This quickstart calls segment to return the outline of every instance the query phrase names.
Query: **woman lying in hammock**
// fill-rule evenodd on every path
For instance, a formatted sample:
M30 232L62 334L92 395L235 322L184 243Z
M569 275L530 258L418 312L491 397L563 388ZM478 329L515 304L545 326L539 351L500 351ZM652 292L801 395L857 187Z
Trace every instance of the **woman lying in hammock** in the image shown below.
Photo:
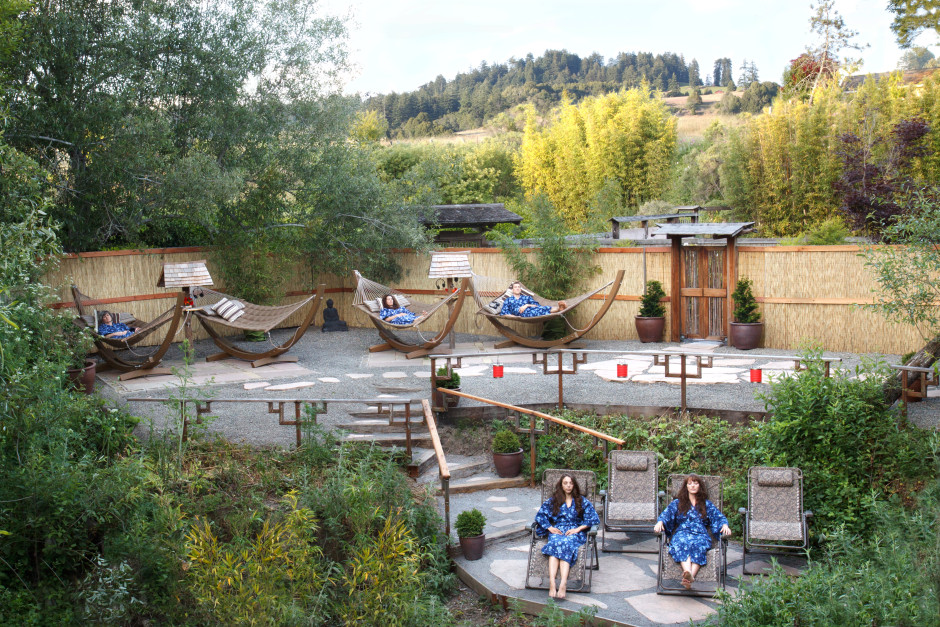
M408 325L414 323L417 319L422 318L427 315L427 311L423 311L418 315L406 308L400 306L396 298L391 294L387 294L383 299L383 307L379 313L379 317L390 324L401 325Z
M522 293L522 284L518 281L514 281L511 285L512 293L504 301L501 309L498 315L525 317L534 317L546 315L564 310L567 306L565 301L559 301L556 307L551 307L541 305L529 295Z
M118 339L124 339L136 333L138 329L135 327L130 327L123 323L113 323L113 318L111 312L105 311L100 315L100 322L98 326L98 334L104 337Z

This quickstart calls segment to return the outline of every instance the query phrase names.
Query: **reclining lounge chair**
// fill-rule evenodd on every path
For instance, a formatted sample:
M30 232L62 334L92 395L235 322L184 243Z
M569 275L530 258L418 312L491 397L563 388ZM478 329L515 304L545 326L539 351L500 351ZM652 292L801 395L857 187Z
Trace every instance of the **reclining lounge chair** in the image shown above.
M616 539L608 546L607 532L628 534L628 536L647 535L655 536L653 529L661 508L660 504L662 493L658 491L658 471L657 456L655 452L613 450L608 459L608 489L600 492L604 505L601 550L607 552L658 553L658 547L653 549L631 548L623 542L622 548L613 548Z
M744 540L742 572L747 575L764 573L747 571L747 558L756 554L787 555L804 555L808 544L808 519L814 516L812 512L803 510L802 474L799 468L777 467L751 467L748 472L748 508L739 508L744 520Z

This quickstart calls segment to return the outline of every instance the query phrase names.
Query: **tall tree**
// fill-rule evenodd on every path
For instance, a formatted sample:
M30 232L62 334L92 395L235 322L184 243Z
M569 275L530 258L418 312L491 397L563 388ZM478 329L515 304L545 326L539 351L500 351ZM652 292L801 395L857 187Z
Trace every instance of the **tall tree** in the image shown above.
M918 35L925 30L932 30L940 32L940 0L889 0L887 9L895 15L891 28L895 34L899 45L904 48L911 47Z
M702 84L700 76L699 64L696 59L692 59L688 66L689 76L689 83L690 87L694 88Z
M936 57L929 49L919 46L915 46L904 52L898 64L898 68L904 70L917 70L934 66Z
M847 27L842 16L835 8L835 0L821 0L818 4L812 6L813 12L810 21L811 31L816 34L816 42L807 47L807 53L815 62L815 75L808 77L813 80L809 90L811 103L816 88L829 78L836 77L841 69L850 74L859 64L858 60L840 56L843 50L855 50L860 51L868 45L854 42L859 32Z

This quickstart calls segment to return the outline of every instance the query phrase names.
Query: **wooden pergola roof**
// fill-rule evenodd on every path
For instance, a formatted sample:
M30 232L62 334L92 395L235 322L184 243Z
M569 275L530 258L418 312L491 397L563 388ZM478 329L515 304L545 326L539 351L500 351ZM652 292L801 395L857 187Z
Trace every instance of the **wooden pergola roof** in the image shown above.
M658 234L670 237L701 237L706 236L735 238L747 231L756 223L752 222L744 222L742 223L676 223L658 224Z
M504 203L437 205L431 207L435 210L436 220L426 220L424 224L436 224L446 228L472 228L491 227L499 224L510 223L519 225L522 221L522 217L506 209Z

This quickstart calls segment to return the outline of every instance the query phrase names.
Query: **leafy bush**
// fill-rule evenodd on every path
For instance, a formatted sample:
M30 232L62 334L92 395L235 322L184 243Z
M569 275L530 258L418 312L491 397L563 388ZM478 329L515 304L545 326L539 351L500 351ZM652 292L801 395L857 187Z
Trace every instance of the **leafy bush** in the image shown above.
M458 537L465 538L476 537L482 535L486 521L485 517L478 509L474 508L461 512L457 517L455 523L455 527Z
M726 627L746 627L766 625L940 625L940 538L937 534L937 522L940 518L940 481L935 481L920 494L916 508L904 507L897 498L876 504L872 509L873 530L870 538L860 537L841 528L834 530L824 558L814 562L796 579L777 568L769 577L758 579L751 588L742 589L734 599L726 598L708 624Z
M760 321L761 314L757 309L757 304L752 291L752 280L748 278L738 280L735 291L731 294L735 304L733 315L735 323L756 323Z
M927 440L884 402L883 383L892 373L884 363L866 363L851 372L837 370L828 378L817 351L808 351L804 363L807 369L770 383L770 392L761 396L771 416L765 423L756 425L755 455L767 465L796 466L803 470L806 485L805 505L816 513L813 526L815 532L825 532L843 525L849 533L865 533L871 529L873 504L886 493L905 492L906 482L932 474Z
M521 449L521 443L517 434L509 429L502 429L493 434L492 445L492 452L502 454L515 453Z
M653 280L647 282L646 291L641 300L641 306L638 315L641 317L661 317L665 316L665 307L661 301L666 295L661 283L658 281Z
M451 369L450 377L447 379L437 381L437 387L448 389L459 389L460 385L460 376L455 370ZM447 367L440 367L437 371L437 376L442 377L448 376Z

